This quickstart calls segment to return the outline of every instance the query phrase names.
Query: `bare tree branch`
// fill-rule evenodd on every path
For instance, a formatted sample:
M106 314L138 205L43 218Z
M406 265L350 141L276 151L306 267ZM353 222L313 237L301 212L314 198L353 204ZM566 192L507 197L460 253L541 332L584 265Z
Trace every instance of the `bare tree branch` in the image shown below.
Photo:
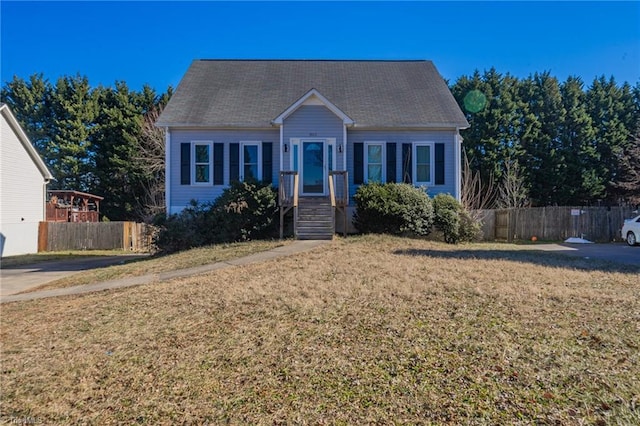
M461 190L461 204L469 211L488 209L493 208L496 200L496 189L494 185L494 180L491 175L487 182L483 182L479 171L475 171L471 170L470 163L465 151L463 157L462 181Z
M137 211L139 216L146 222L150 222L156 215L165 211L165 130L154 125L162 112L163 106L160 105L148 111L143 118L141 135L138 139L138 155L132 160L139 163L148 179L143 182L143 192L137 200L138 202Z
M530 201L528 195L528 191L525 185L525 179L518 161L516 160L507 159L504 163L504 169L503 178L498 190L497 205L501 208L517 208L530 206Z

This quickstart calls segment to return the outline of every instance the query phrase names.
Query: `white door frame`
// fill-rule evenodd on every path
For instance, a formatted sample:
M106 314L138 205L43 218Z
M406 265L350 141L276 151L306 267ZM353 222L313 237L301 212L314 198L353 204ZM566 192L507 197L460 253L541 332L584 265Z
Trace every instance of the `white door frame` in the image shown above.
M318 138L311 137L307 138L290 138L290 164L292 171L294 168L294 154L297 150L298 157L297 161L298 169L298 173L300 177L299 182L299 191L302 196L326 196L328 193L328 174L330 170L335 170L336 159L337 155L336 150L336 142L335 138ZM304 171L303 156L303 144L306 142L319 142L323 143L323 189L322 193L305 193L303 190L303 175ZM332 154L331 157L332 163L330 168L329 166L329 155L330 149ZM297 145L297 149L293 147Z

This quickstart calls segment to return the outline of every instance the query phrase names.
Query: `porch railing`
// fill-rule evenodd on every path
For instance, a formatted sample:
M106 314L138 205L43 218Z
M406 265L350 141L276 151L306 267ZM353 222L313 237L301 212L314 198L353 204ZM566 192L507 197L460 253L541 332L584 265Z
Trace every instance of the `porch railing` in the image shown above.
M294 230L296 229L297 221L297 213L299 193L299 181L298 172L294 171L280 171L279 178L279 187L278 189L279 195L278 199L280 212L280 239L283 239L284 229L284 218L286 214L293 209Z
M347 232L347 208L349 200L348 199L348 171L331 171L329 174L329 190L331 203L334 213L336 209L342 212L343 220L343 235L346 236ZM334 214L334 222L335 220L335 212Z

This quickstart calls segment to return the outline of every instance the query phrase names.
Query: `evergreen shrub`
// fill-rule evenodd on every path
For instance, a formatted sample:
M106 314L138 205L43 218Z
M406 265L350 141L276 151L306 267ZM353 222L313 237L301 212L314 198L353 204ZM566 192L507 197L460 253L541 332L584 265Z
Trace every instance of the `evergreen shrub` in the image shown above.
M422 189L403 183L368 183L360 186L355 193L356 211L354 219L354 225L361 233L384 233L396 235L415 236L425 236L429 234L433 225L433 209L430 198Z
M448 194L438 194L433 198L434 218L434 224L437 229L442 232L445 242L452 244L456 244L460 242L469 242L477 239L480 231L480 226L479 222L473 219L469 213L454 197Z
M163 253L170 253L191 248L214 244L262 239L275 237L277 229L277 193L271 184L265 184L257 181L249 182L241 182L235 181L212 203L200 203L194 200L182 212L165 217L160 217L156 223L160 229L155 240L155 244L158 250Z

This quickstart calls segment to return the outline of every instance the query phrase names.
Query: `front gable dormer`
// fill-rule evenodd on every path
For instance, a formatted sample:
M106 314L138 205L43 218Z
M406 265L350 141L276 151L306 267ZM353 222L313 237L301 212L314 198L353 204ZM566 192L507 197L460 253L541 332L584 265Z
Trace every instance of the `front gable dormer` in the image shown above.
M282 125L285 119L295 112L299 107L308 105L324 106L341 119L344 125L351 126L355 123L351 118L314 88L313 88L304 95L287 108L287 109L275 118L272 123L276 125Z

